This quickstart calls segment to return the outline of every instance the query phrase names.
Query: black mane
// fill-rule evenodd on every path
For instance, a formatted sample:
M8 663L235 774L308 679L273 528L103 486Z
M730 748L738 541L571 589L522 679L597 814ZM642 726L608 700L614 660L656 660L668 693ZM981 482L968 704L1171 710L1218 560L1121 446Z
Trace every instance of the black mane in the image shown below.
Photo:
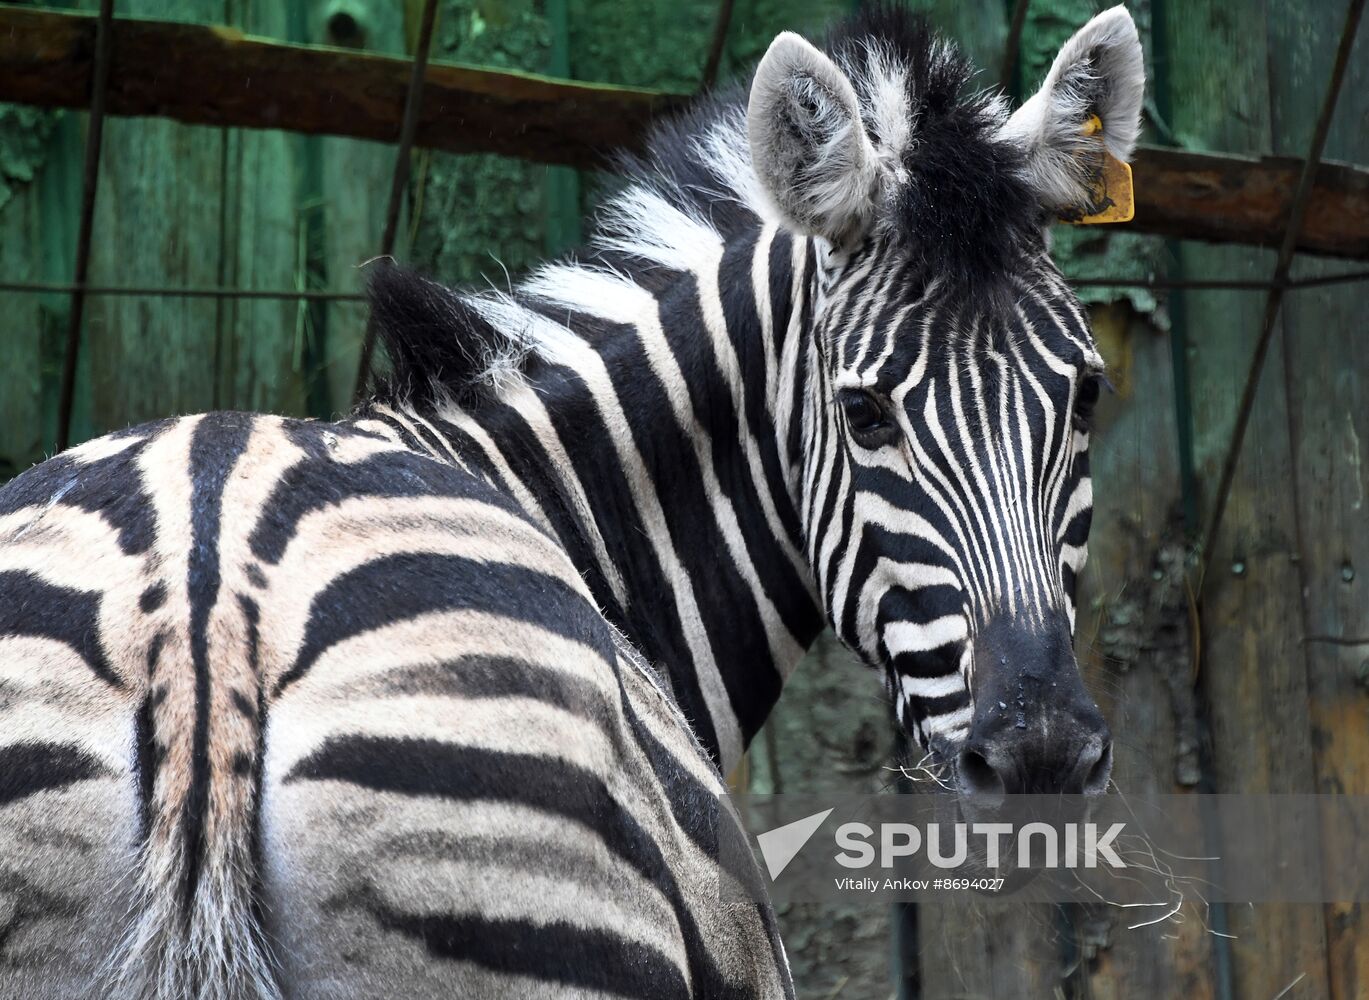
M390 359L390 374L378 380L373 399L383 403L431 403L444 396L466 404L479 401L491 359L500 356L516 356L520 348L511 336L493 327L463 294L385 258L371 264L366 285L371 322Z
M825 48L840 65L857 65L873 40L879 40L907 70L907 94L916 124L911 145L900 158L908 179L898 189L888 220L903 248L930 271L956 286L981 287L1012 269L1023 253L1041 246L1041 204L1024 176L1024 152L996 138L1004 119L994 91L970 92L976 69L952 42L936 35L922 18L899 6L877 2L835 29Z

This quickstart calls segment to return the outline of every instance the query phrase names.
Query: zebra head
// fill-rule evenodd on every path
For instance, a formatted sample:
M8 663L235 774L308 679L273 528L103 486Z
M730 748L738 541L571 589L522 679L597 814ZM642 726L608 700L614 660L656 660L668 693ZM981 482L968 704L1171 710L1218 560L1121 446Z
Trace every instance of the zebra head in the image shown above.
M1121 6L1095 17L1062 48L1040 91L1011 116L996 96L963 94L971 72L960 56L894 9L876 10L850 36L837 36L823 53L792 33L777 37L757 71L749 98L747 125L756 177L775 214L812 241L814 260L811 351L799 502L808 554L828 614L842 640L885 671L898 722L928 754L953 765L959 788L969 792L1105 790L1111 765L1109 729L1081 679L1072 648L1074 580L1084 562L1092 502L1087 456L1090 413L1103 383L1103 364L1080 305L1049 258L1045 226L1057 216L1079 216L1091 202L1090 179L1107 153L1125 160L1135 144L1143 85L1142 54L1133 20Z

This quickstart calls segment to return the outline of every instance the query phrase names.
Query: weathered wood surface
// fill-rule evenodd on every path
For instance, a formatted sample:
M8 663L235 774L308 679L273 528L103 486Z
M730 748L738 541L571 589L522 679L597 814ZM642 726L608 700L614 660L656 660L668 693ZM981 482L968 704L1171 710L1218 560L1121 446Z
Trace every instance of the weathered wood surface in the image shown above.
M229 287L262 287L287 275L296 286L301 263L296 181L301 143L299 137L278 130L222 129L221 188L219 198L221 221L218 227L218 280ZM296 414L305 411L304 327L298 302L228 299L218 304L213 407ZM232 24L259 34L289 36L289 13L286 4L263 4L248 0L218 1ZM112 281L117 272L107 272Z
M91 283L152 286L360 288L358 264L375 253L394 152L392 144L255 129L195 128L167 119L122 119L108 122L92 253ZM218 407L325 416L348 408L363 314L360 303L192 299L139 296L93 296L87 303L73 430L76 441L145 419ZM0 209L0 267L6 277L60 283L70 279L84 116L17 106L4 114L0 126L12 126L17 115L57 117L51 138L0 131L0 173L10 184ZM21 470L51 448L55 398L50 384L60 363L60 332L70 300L66 294L5 294L0 334L0 480ZM373 45L404 53L403 12L381 2L371 18L352 0L287 5L205 4L198 0L132 0L120 7L137 15L230 20L242 28L288 38L330 40L329 18L342 11ZM33 178L21 175L5 144L11 139L34 146Z
M1141 232L1205 241L1277 246L1283 237L1283 221L1301 170L1301 156L1263 157L1191 152L1141 146L1133 162L1136 185L1136 217L1127 228ZM1319 167L1300 245L1302 251L1364 259L1369 258L1369 170L1343 163L1324 162Z
M1308 649L1302 641L1304 615L1298 495L1307 487L1296 475L1286 344L1276 339L1268 357L1224 521L1201 593L1201 659L1198 680L1211 730L1214 790L1225 793L1293 793L1315 791L1319 757L1309 696ZM1305 150L1310 124L1316 118L1337 33L1305 8L1281 15L1270 0L1195 0L1166 6L1167 85L1174 96L1172 128L1188 144L1251 152ZM1264 306L1263 295L1218 291L1182 295L1197 478L1204 517L1209 509ZM1324 917L1320 907L1301 905L1226 906L1233 986L1236 996L1330 997ZM1215 274L1268 277L1274 266L1273 252L1181 244L1176 258L1183 277L1202 279ZM1297 19L1297 44L1272 29L1283 16ZM1241 831L1228 831L1219 853L1239 853L1245 840ZM1313 339L1332 333L1320 318L1304 330ZM1284 88L1290 74L1307 82L1296 96ZM1334 4L1326 19L1339 21L1342 4ZM1277 103L1286 110L1276 122L1270 109ZM1308 523L1307 531L1320 532L1328 525ZM1307 387L1324 394L1326 385Z
M116 18L107 111L115 116L154 115L192 124L229 125L396 141L411 70L409 60L366 52L272 42L225 27ZM680 100L662 93L564 81L528 73L431 63L427 71L416 141L419 146L458 152L493 152L582 165L596 162L603 152L641 135L650 117ZM95 20L90 15L0 8L0 100L77 109L88 105Z
M270 42L225 27L118 19L115 26L109 114L165 116L187 123L278 129L391 141L396 137L409 75L407 61L374 53ZM526 73L435 63L428 70L417 137L418 146L457 152L493 152L546 162L601 166L607 151L636 146L653 116L681 106L688 98L661 92L572 82ZM1137 152L1137 215L1129 230L1213 241L1276 245L1298 169L1296 160L1185 152L1151 147ZM0 12L0 99L53 107L84 107L88 102L94 23L89 15L3 8ZM1369 171L1341 163L1321 167L1299 248L1305 252L1369 259ZM958 24L970 7L958 4L947 17ZM985 32L998 22L977 17Z
M1111 726L1115 740L1114 782L1120 794L1173 793L1192 789L1199 777L1196 709L1192 686L1189 622L1173 370L1169 338L1150 321L1121 303L1092 310L1092 325L1116 392L1101 399L1090 454L1095 503L1089 561L1079 580L1077 646L1082 671ZM1134 930L1126 926L1140 919L1124 911L1095 906L1074 913L1089 998L1125 1000L1135 997L1185 997L1203 1000L1213 997L1211 938L1203 924L1206 916L1196 904L1183 913L1184 922Z
M1296 484L1299 588L1304 596L1293 630L1303 636L1364 638L1369 631L1369 520L1365 492L1365 442L1369 442L1369 353L1365 351L1364 328L1369 312L1369 287L1358 285L1305 291L1284 301L1280 334L1289 420L1290 464ZM1369 795L1369 644L1340 645L1310 640L1302 643L1306 669L1315 790L1327 794ZM1341 30L1346 3L1325 3L1299 9L1270 3L1269 52L1281 54L1270 62L1270 100L1274 152L1296 154L1307 146L1325 86L1327 58ZM1369 997L1369 923L1363 905L1331 904L1324 911L1328 992L1336 1000ZM1328 138L1327 155L1344 160L1369 161L1369 31L1362 25ZM1327 884L1342 885L1365 850L1364 831L1341 838L1322 829L1323 871ZM1369 899L1369 885L1360 884L1358 899ZM1279 490L1280 482L1263 483L1266 493ZM1307 270L1328 269L1311 263Z
M178 286L292 284L297 260L294 177L296 166L292 136L270 130L194 129L170 120L117 118L107 121L91 256L91 283ZM172 414L231 407L299 414L303 407L303 376L297 361L296 306L293 302L93 297L86 304L83 354L89 356L91 433L97 433ZM213 0L131 0L121 8L136 15L236 19L244 28L286 34L284 7ZM168 61L145 54L149 68Z
M387 207L386 201L397 152L392 144L337 136L302 136L304 169L299 212L308 279L319 287L361 291L365 283L361 265L378 253ZM319 416L346 412L351 405L367 311L363 302L339 301L308 311L309 333L313 339L312 359L318 364L310 412ZM344 46L354 51L401 55L406 51L405 6L391 0L309 0L303 36L308 42ZM402 212L395 252L400 259L410 259L408 198Z
M75 122L60 113L24 107L0 106L0 274L22 281L69 279L75 237L74 210L79 201L80 134ZM41 459L54 431L45 429L45 384L55 391L56 367L51 353L65 329L67 297L58 294L5 297L0 313L0 482ZM50 251L39 251L45 241Z
M220 277L224 143L224 131L194 132L167 120L106 120L90 259L90 281L97 284L216 285ZM81 355L90 365L91 434L156 418L212 408L218 395L217 362L227 344L214 300L172 300L164 302L93 296L85 304ZM120 9L133 14L223 18L222 5L208 0L138 0Z

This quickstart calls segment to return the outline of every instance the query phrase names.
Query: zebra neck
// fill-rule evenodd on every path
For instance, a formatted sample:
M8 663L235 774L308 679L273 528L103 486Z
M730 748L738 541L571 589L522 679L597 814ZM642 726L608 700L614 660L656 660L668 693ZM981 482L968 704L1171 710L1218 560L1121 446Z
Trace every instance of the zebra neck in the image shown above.
M726 773L734 766L779 697L782 684L824 625L803 547L796 504L807 349L804 334L806 246L771 230L750 233L701 266L679 271L649 290L637 286L574 291L574 276L564 278L566 301L530 300L520 303L538 346L527 361L523 379L480 407L436 414L456 448L558 536L611 621L668 676L675 696L700 739Z

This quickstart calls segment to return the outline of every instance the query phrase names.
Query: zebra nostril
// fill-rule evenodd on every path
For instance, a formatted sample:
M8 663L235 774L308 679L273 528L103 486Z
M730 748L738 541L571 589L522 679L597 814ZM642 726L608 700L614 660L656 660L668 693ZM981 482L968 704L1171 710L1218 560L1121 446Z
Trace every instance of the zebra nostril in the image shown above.
M1105 740L1098 749L1090 747L1082 757L1080 770L1086 772L1082 788L1084 795L1101 795L1106 793L1113 762L1113 745L1111 740Z
M961 751L957 758L957 775L961 791L964 795L987 800L1000 800L1006 793L1006 786L1003 778L998 771L979 750L967 747Z

